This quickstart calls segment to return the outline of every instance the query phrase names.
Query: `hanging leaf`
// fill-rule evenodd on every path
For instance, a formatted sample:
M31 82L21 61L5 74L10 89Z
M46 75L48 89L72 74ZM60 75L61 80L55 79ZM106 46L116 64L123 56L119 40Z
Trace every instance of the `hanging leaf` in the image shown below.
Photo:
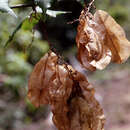
M5 12L8 13L14 17L18 18L17 17L16 15L11 8L9 7L8 0L0 0L0 10L1 12Z
M109 14L104 11L102 11L100 10L95 13L94 16L90 13L86 13L84 9L81 13L80 18L79 17L80 21L77 31L78 30L77 34L76 39L78 50L78 57L81 64L86 68L92 71L98 69L103 69L112 61L116 62L117 63L122 63L127 60L127 59L130 55L129 48L130 50L130 42L126 39L124 31L115 21Z
M58 129L61 130L103 130L104 122L104 117L103 112L99 104L95 98L94 95L94 88L90 85L85 77L85 76L73 69L70 65L64 64L59 64L59 59L55 53L51 52L50 52L44 56L35 66L33 71L30 77L28 85L29 89L28 90L28 97L33 104L37 107L38 107L42 104L50 104L52 109L53 115L53 121Z
M98 10L94 15L95 22L99 23L98 24L102 23L102 24L106 30L106 44L110 49L112 53L112 61L116 62L117 63L122 63L126 61L130 55L130 43L127 39L124 31L122 27L118 24L116 22L107 12L100 10Z
M71 89L72 83L71 79L68 77L67 79L68 73L65 69L64 66L56 64L58 63L58 58L56 54L52 52L51 52L47 54L36 64L36 65L33 71L29 80L29 91L28 96L31 100L34 105L38 107L40 104L44 104L46 103L50 104L52 101L49 100L53 100L53 96L57 96L55 97L54 98L55 101L57 97L58 100L64 100L59 96L63 96L63 94L70 94L63 91L66 88L67 91L68 91L66 87L68 87L64 85L70 84L70 86L68 89ZM59 85L61 88L58 89ZM60 89L63 89L61 92ZM58 72L60 71L61 73ZM59 77L60 76L62 77Z

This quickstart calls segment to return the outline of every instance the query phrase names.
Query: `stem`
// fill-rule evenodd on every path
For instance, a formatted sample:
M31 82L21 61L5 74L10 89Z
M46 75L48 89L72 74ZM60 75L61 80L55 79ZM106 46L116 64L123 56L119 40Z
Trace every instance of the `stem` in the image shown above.
M12 9L19 8L20 8L33 7L35 6L33 3L31 4L21 4L9 7Z
M88 9L87 7L87 12L89 12L95 0L92 0L89 4Z
M75 19L72 21L66 23L68 24L72 24L79 21L79 19Z
M92 5L93 4L95 0L92 0L89 4L88 9L88 13L90 9L91 9Z
M50 41L48 37L46 26L46 24L42 21L40 21L40 28L42 29L43 33L43 35L45 39L48 43L51 49L52 47L53 49L53 45Z

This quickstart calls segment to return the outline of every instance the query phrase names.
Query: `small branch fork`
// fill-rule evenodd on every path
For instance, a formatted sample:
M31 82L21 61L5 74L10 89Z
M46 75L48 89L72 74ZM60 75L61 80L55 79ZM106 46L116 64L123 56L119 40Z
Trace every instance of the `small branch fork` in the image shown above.
M91 8L92 7L94 2L96 1L94 0L92 0L89 4L87 8L86 7L87 10L85 11L89 12Z
M94 8L96 8L94 5L95 0L91 0L91 1L88 6L88 8L86 4L84 10L86 13L87 14L89 12L93 5ZM79 19L75 19L72 21L66 23L68 24L72 24L78 21L79 21Z

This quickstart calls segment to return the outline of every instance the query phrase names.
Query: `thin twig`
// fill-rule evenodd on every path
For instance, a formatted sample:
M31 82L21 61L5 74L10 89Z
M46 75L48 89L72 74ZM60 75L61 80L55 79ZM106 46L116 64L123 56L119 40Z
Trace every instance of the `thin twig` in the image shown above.
M35 6L33 3L31 4L21 4L15 5L10 7L11 9L20 8L33 7Z
M95 0L91 0L91 1L88 6L89 7L86 6L84 10L86 13L87 15L89 11L90 11L91 7L97 8L92 4L96 1ZM79 19L76 19L74 20L66 23L68 24L72 24L79 21Z
M72 21L66 23L68 24L72 24L79 21L79 19L75 19Z
M43 35L45 39L48 43L50 48L53 48L53 45L50 41L48 37L47 29L46 28L46 24L42 21L40 21L40 27L43 31Z
M89 12L92 6L95 1L96 0L92 0L89 4L87 10L87 12Z

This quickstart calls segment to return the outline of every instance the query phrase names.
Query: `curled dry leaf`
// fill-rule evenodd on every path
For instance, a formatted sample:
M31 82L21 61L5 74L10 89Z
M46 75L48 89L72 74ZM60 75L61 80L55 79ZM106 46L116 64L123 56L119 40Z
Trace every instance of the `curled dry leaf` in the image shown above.
M28 97L33 104L37 107L41 105L42 104L50 104L52 109L53 115L53 121L56 126L59 130L103 130L104 122L104 117L102 109L97 101L94 96L94 88L88 82L84 75L80 73L73 69L70 65L64 64L59 64L58 58L56 54L52 52L50 52L44 56L36 65L30 77L28 87L29 85L28 96Z
M116 23L116 22L107 12L100 10L96 11L94 15L94 17L91 13L87 13L87 15L84 9L81 13L80 18L80 22L78 26L76 39L78 50L78 56L79 60L84 67L92 71L96 69L103 69L112 61L117 63L121 63L127 60L127 59L130 55L130 50L129 52L130 47L130 43L126 38L124 30L120 27L120 25Z

